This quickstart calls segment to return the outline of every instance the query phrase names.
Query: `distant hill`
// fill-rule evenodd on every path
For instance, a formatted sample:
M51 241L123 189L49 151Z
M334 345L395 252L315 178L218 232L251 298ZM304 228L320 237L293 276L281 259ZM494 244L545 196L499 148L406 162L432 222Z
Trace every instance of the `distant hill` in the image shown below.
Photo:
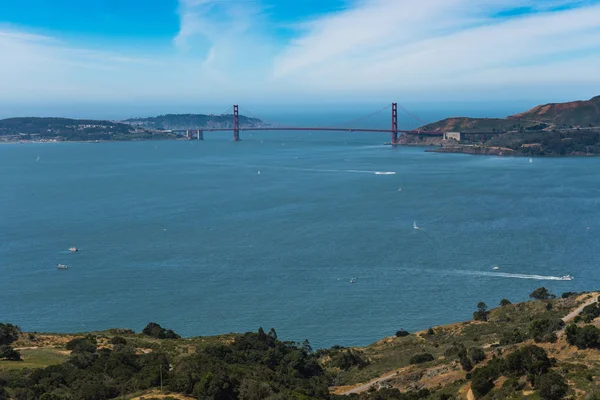
M480 131L489 132L503 132L529 130L548 130L565 128L590 127L600 126L600 95L587 101L578 101L563 103L554 103L537 106L528 111L510 116L504 119L456 117L449 118L420 127L419 130L445 132L453 131L468 132Z
M59 138L63 140L112 140L122 138L126 138L145 132L129 125L113 121L99 120L56 118L20 117L0 120L0 138L4 140L13 139L54 139Z
M233 127L233 115L214 115L192 114L168 114L155 117L141 118L134 118L125 120L120 122L127 124L153 130L173 130L186 129L209 128L229 128ZM264 125L260 119L239 115L240 125L249 127Z

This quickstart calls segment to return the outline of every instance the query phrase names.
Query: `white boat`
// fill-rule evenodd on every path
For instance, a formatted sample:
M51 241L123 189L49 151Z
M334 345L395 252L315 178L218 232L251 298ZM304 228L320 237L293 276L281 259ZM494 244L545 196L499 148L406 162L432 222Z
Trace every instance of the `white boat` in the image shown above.
M68 269L68 266L63 264L58 264L57 268L60 269Z
M36 159L36 161L40 161L40 156L38 155Z
M355 283L356 281L355 277L354 279L353 277L350 281L351 284Z
M495 266L491 269L495 270L499 270L501 268L497 266Z
M416 222L417 221L413 222L413 227L415 230L419 230L420 229L418 225L417 226Z
M78 248L74 247L70 247L69 250L71 252L78 252Z
M561 279L562 280L569 281L573 280L573 277L569 275L564 275L566 276L562 276Z
M529 163L533 163L533 160L530 156L529 161Z

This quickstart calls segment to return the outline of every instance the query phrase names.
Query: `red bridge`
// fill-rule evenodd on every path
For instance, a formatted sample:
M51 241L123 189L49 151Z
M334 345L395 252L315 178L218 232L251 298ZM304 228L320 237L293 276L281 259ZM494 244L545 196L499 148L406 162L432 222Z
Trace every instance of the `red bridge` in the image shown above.
M190 139L194 134L201 140L204 131L233 131L233 141L240 141L240 131L328 131L351 132L382 132L391 134L391 139L390 143L393 145L398 144L398 140L399 134L406 134L432 136L443 136L444 132L431 131L409 130L404 130L398 129L398 103L392 103L392 104L382 108L366 116L350 121L355 123L364 119L372 117L391 108L391 129L379 129L355 127L328 126L322 127L304 127L279 125L275 126L270 125L266 126L241 126L239 119L239 105L234 105L222 115L226 114L232 109L233 126L229 128L210 128L208 127L190 130L175 130L175 132L186 132ZM400 106L401 110L408 115L424 124L424 121Z

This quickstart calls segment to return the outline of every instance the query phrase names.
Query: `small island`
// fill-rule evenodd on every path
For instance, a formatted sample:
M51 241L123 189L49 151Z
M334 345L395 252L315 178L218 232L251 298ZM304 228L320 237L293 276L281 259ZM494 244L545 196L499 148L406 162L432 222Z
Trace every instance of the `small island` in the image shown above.
M438 152L509 156L594 156L600 154L600 95L589 100L540 105L528 111L502 119L457 117L449 118L421 127L417 130L443 133L438 137L429 137L417 135L403 135L399 144L436 146L431 151Z
M130 400L180 399L283 400L293 399L316 400L367 400L534 399L553 400L583 398L593 399L599 389L600 367L598 352L600 341L598 292L553 294L544 286L529 293L530 301L514 304L508 299L499 299L497 307L490 309L484 302L474 303L472 320L443 326L434 326L418 332L408 332L400 327L388 337L365 347L335 347L314 350L308 341L296 342L281 340L274 329L209 337L183 338L172 330L151 321L139 334L130 329L114 329L98 332L67 334L25 332L11 323L0 323L0 400L25 399L55 400L72 399L95 400L113 399Z

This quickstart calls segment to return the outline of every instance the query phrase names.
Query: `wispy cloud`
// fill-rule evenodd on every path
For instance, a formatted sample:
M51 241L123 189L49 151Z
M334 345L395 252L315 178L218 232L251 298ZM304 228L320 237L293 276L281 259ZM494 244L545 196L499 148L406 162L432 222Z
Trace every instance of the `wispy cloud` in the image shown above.
M0 63L0 100L118 100L159 99L166 102L174 99L198 102L268 102L371 98L433 100L444 94L457 98L493 99L500 91L523 97L535 90L539 99L545 90L580 98L600 92L600 2L596 0L487 0L348 0L345 7L324 15L298 20L292 25L279 26L268 4L260 1L179 0L178 12L180 25L169 49L151 52L130 46L116 52L105 45L87 49L74 44L65 36L42 35L22 29L0 25L0 54L6 55Z
M474 90L481 85L492 86L500 84L523 85L528 79L537 80L535 69L539 67L546 71L553 71L555 78L546 82L551 85L558 80L568 83L570 75L574 80L580 81L579 71L584 65L574 60L585 59L598 69L596 76L589 76L590 82L597 84L600 78L600 58L591 54L600 54L600 4L583 4L579 7L564 9L565 1L544 2L543 10L511 17L511 9L528 5L532 8L541 8L538 1L495 0L483 2L468 0L422 0L418 2L403 0L373 0L360 2L348 11L324 17L313 22L306 32L291 43L277 58L273 76L279 81L296 81L303 87L313 87L318 84L321 89L337 91L366 90L397 92L402 90L435 92L436 87L454 87L456 91ZM486 76L487 81L483 82L476 76ZM504 18L496 16L504 11ZM493 70L496 74L485 73Z

